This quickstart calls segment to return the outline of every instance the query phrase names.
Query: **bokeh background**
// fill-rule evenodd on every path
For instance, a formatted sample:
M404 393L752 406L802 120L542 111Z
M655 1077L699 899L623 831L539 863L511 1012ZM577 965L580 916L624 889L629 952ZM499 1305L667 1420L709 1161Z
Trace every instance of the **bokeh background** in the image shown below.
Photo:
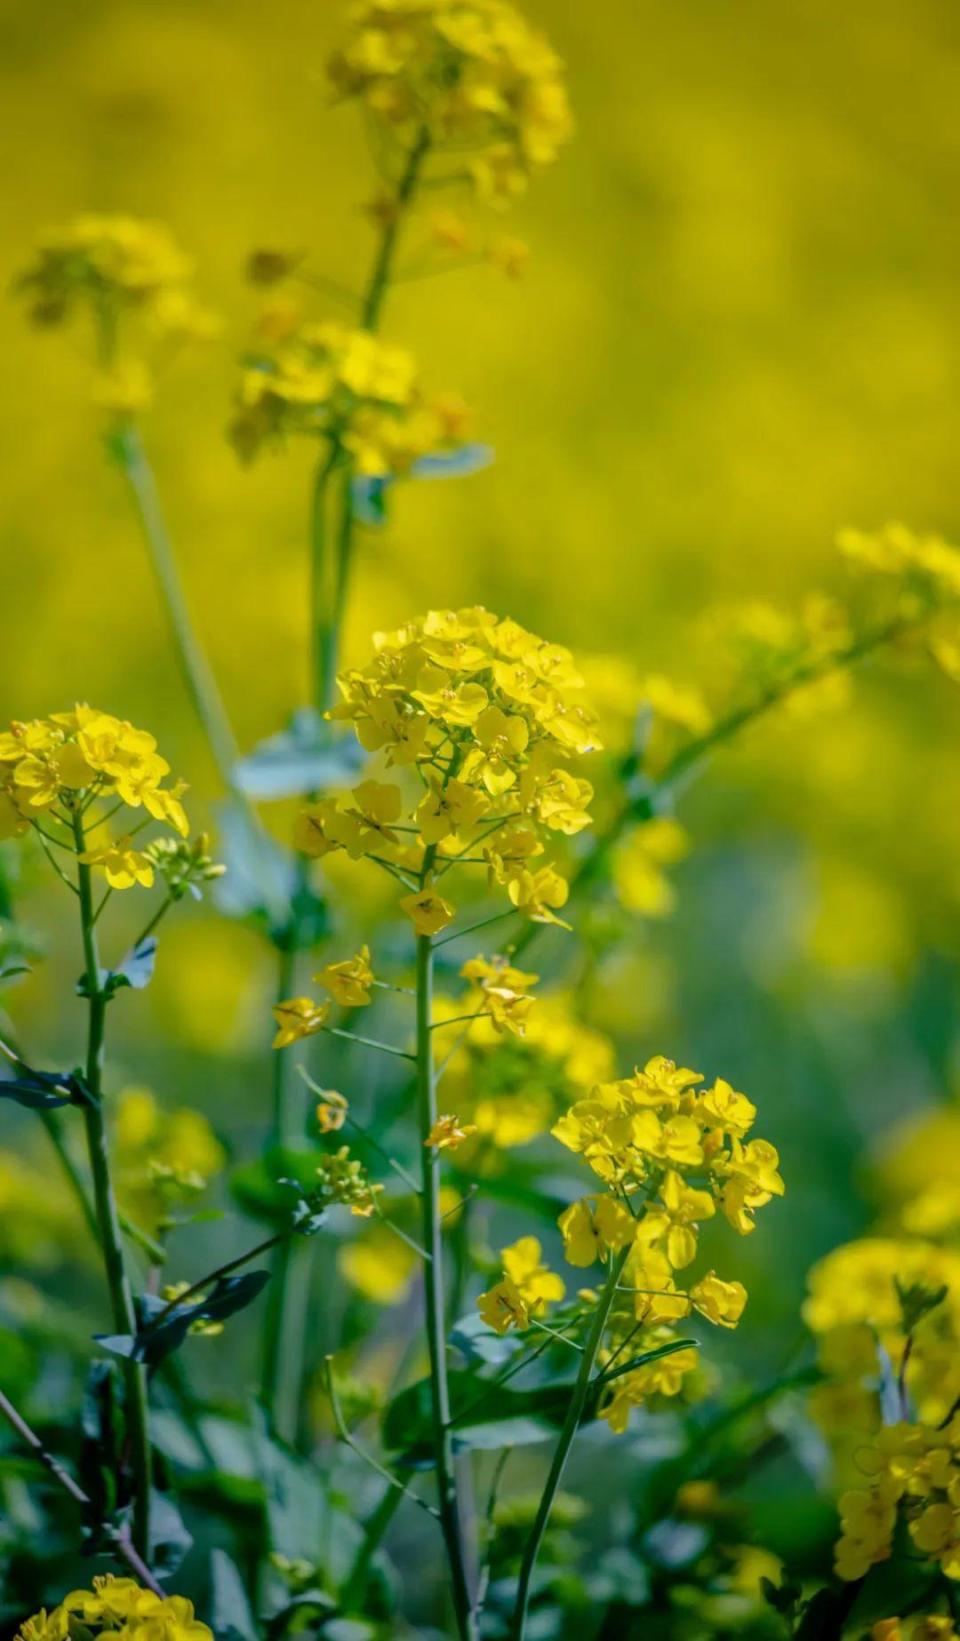
M464 394L496 464L462 482L405 487L388 530L364 537L347 649L359 657L370 631L429 605L482 601L583 652L610 651L678 678L710 675L714 612L755 599L790 601L838 579L831 542L837 527L898 518L956 540L960 372L960 230L954 204L960 179L960 21L946 0L671 5L667 0L527 0L567 61L577 138L502 226L528 240L533 256L521 280L469 265L424 279L415 225L385 328L417 351L429 382ZM923 1171L925 1144L957 1169L960 721L955 686L911 659L872 664L843 706L773 719L716 762L681 805L693 841L670 920L638 920L615 983L594 989L593 1022L617 1036L625 1062L661 1050L748 1090L781 1152L790 1194L737 1256L754 1298L740 1337L745 1358L774 1365L795 1343L805 1271L818 1255L883 1214L882 1172ZM336 0L93 0L25 5L0 6L0 76L5 186L0 267L12 282L40 231L85 209L161 218L195 259L198 291L225 319L221 336L172 368L145 426L189 596L244 746L275 730L306 693L306 521L309 451L292 449L243 471L224 438L236 368L255 308L242 264L254 245L300 248L331 278L356 289L370 253L374 174L356 109L331 106L323 66L342 19ZM85 335L31 332L12 298L0 310L0 657L3 716L33 716L85 698L151 726L203 809L217 789L178 674L128 500L99 443ZM206 1108L238 1144L264 1120L269 1073L261 1053L271 981L269 957L256 937L206 911L171 926L156 983L118 1021L120 1071ZM20 1031L48 1059L75 1041L80 1019L52 1004L76 965L68 951L19 986L13 1006ZM39 931L60 915L54 896L28 877L26 915Z

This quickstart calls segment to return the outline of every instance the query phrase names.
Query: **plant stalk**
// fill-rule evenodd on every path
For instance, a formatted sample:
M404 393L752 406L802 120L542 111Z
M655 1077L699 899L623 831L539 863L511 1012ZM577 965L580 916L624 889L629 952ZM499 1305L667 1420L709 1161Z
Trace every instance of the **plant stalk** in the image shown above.
M535 1519L525 1547L518 1583L517 1595L510 1631L511 1641L523 1641L526 1629L532 1577L555 1498L561 1483L572 1445L584 1413L598 1353L619 1280L630 1252L629 1246L611 1259L609 1272L596 1307L581 1357L579 1369L567 1413Z
M460 1641L472 1641L477 1633L473 1601L469 1587L453 1463L445 1313L442 1226L439 1198L440 1161L437 1149L424 1143L437 1118L435 1074L432 1040L433 948L432 937L420 935L416 943L416 1024L418 1108L422 1163L422 1242L429 1256L424 1265L424 1284L431 1390L435 1436L435 1463L440 1519L450 1567L452 1598Z
M85 1129L98 1228L115 1329L120 1334L136 1335L138 1323L123 1251L121 1225L111 1179L108 1141L103 1109L103 1063L107 998L102 991L90 867L78 859L78 887L88 1000L88 1033L85 1081L89 1097L84 1106ZM152 1478L152 1457L149 1434L146 1368L130 1360L124 1364L127 1426L134 1486L133 1545L146 1561L150 1553L150 1494ZM82 817L74 812L73 827L77 857L84 853L85 839Z

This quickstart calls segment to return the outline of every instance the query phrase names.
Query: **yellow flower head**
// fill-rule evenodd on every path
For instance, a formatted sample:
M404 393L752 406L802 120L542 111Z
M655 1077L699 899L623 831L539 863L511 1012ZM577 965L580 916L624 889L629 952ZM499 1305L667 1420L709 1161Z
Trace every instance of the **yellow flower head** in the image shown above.
M246 363L241 378L230 436L241 459L252 460L265 443L296 435L327 438L352 456L357 474L373 478L404 476L424 456L456 449L462 442L465 416L451 416L448 401L429 399L419 381L412 355L364 330L355 330L334 322L298 322L278 336L266 333Z
M548 44L506 0L377 0L364 0L356 9L349 34L331 61L330 73L339 94L360 98L376 119L406 142L418 139L425 150L466 152L474 185L481 196L504 203L523 190L531 171L553 160L572 128L561 63Z
M513 1327L523 1331L529 1326L529 1312L520 1290L510 1278L506 1277L487 1292L478 1297L477 1306L481 1319L497 1333L503 1335Z
M278 1029L271 1045L276 1049L284 1048L299 1040L320 1032L326 1025L330 1011L330 1004L318 1004L308 997L298 997L285 1000L274 1008L273 1013Z
M476 1124L468 1123L464 1124L456 1115L440 1115L431 1128L424 1142L425 1147L442 1151L455 1149L477 1132Z
M342 1007L352 1008L367 1006L371 1000L371 988L375 978L370 963L370 949L364 944L357 956L327 965L313 977Z
M213 1632L196 1618L192 1603L179 1596L160 1596L143 1588L132 1579L106 1575L94 1578L91 1590L75 1590L66 1596L61 1606L49 1614L43 1612L28 1620L18 1633L17 1641L65 1641L82 1627L85 1635L119 1634L133 1641L214 1641Z
M47 327L59 325L84 310L93 320L104 365L96 382L96 401L119 416L131 416L151 400L151 370L143 355L168 350L171 342L209 339L219 329L217 318L199 305L190 289L191 267L163 225L125 216L87 215L42 236L34 261L19 278L18 287L28 298L33 323Z

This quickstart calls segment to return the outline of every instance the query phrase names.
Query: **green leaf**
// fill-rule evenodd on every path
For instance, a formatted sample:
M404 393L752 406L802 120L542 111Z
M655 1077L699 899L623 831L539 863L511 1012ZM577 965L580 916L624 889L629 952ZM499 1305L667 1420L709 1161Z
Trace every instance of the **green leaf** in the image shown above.
M216 1548L211 1551L211 1617L213 1630L219 1641L258 1641L258 1629L239 1573L234 1563L223 1549Z
M636 1370L648 1364L685 1349L699 1349L698 1341L691 1339L679 1339L667 1343L633 1357L610 1370L599 1375L594 1387L594 1393L620 1377Z
M39 1071L18 1062L12 1076L0 1078L0 1099L8 1098L30 1109L47 1110L71 1104L80 1106L89 1103L90 1096L78 1072L58 1073Z
M143 1327L134 1335L94 1336L102 1348L118 1358L142 1361L153 1367L181 1346L195 1321L216 1322L225 1320L254 1301L270 1278L268 1271L253 1271L218 1279L208 1295L196 1303L176 1306L171 1310L153 1295L144 1295L140 1308L146 1319ZM150 1321L151 1312L158 1319Z
M288 728L262 742L235 766L235 778L241 790L256 801L272 800L318 793L351 784L363 768L367 756L352 733L334 737L330 727L310 709L300 709L291 719Z

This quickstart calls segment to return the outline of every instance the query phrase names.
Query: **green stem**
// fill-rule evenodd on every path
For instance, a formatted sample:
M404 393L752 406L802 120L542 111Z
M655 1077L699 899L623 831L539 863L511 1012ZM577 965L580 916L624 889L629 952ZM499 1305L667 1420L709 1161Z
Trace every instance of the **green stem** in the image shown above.
M380 243L362 306L362 324L365 329L374 331L379 323L385 298L393 271L402 219L413 200L430 145L429 131L422 127L410 149L401 175Z
M114 1328L120 1334L135 1335L139 1328L123 1252L121 1227L111 1179L108 1141L103 1109L103 1069L105 1024L107 1000L101 989L90 867L78 859L78 883L88 1002L88 1033L85 1083L90 1097L84 1104L84 1117L99 1236L110 1297ZM152 1456L149 1436L146 1368L130 1360L125 1364L126 1412L134 1485L133 1545L142 1557L150 1558L150 1494L152 1474ZM76 854L80 856L86 847L82 817L75 813L73 823Z
M181 671L195 710L206 735L224 789L237 795L234 770L238 751L220 692L204 651L196 635L180 581L177 566L158 497L155 480L136 424L128 420L117 431L112 444L131 489L149 557L169 620Z
M570 879L570 898L592 884L627 828L652 819L657 811L657 802L669 794L683 778L691 774L713 753L799 690L860 662L879 648L923 626L929 615L929 610L920 616L897 616L860 636L844 648L824 657L816 657L800 664L786 677L717 721L707 733L681 746L646 791L624 803L602 834L596 836ZM542 925L530 923L511 947L514 958L532 942Z
M584 1346L579 1369L567 1413L535 1519L525 1547L518 1583L517 1595L510 1631L512 1641L522 1641L526 1627L532 1577L553 1504L562 1479L572 1445L583 1417L598 1353L619 1280L629 1254L629 1247L611 1259L609 1272L596 1307Z
M314 475L310 515L311 700L319 716L334 705L344 613L348 594L355 529L353 497L354 462L335 439L319 460ZM287 1406L298 1402L305 1345L303 1318L294 1316L289 1286L294 1272L304 1286L312 1256L308 1243L303 1251L279 1250L276 1260L265 1346L262 1388L265 1406L275 1412L281 1376L288 1387ZM403 217L413 200L429 144L429 135L423 130L412 146L398 184L390 216L383 229L363 299L361 315L363 327L373 333L378 328L393 269ZM308 863L302 858L298 860L293 906L282 965L280 998L290 995L303 938L297 903L308 886ZM274 1072L274 1138L297 1137L298 1124L291 1110L291 1071L286 1056L277 1056L285 1063ZM336 475L339 482L333 558L330 554L328 507L330 484Z
M430 1256L423 1268L435 1446L435 1466L441 1525L449 1561L454 1609L460 1641L471 1641L477 1632L467 1575L452 1454L451 1419L447 1367L441 1204L439 1204L440 1162L438 1150L422 1143L422 1242ZM420 1139L425 1142L437 1118L435 1075L432 1040L433 946L430 936L418 936L416 944L416 995L417 1086Z
M0 1412L24 1444L63 1490L89 1515L93 1502L59 1459L47 1450L40 1439L10 1400L0 1390ZM118 1554L138 1582L162 1598L166 1593L156 1580L149 1567L138 1552L124 1528L108 1535Z

